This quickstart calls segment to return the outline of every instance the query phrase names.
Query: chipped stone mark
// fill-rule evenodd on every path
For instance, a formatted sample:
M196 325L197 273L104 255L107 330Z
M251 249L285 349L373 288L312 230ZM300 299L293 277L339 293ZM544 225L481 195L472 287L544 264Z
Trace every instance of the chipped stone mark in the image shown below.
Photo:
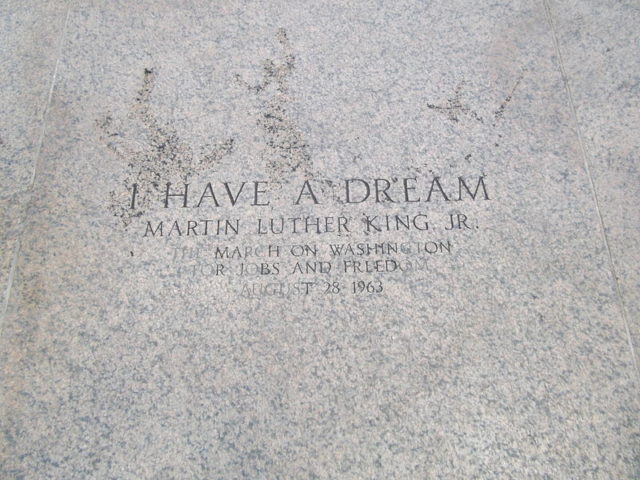
M467 105L461 103L463 85L465 85L465 80L459 83L454 92L454 96L448 99L445 105L438 105L427 103L427 108L446 114L449 120L455 122L459 122L461 116L468 116L482 123L484 122L481 116L479 115Z
M494 111L494 119L497 121L503 118L504 113L506 108L511 101L515 92L523 78L524 74L525 73L521 73L510 92L505 98L500 105L498 109Z
M282 54L280 60L266 59L263 63L263 77L262 81L254 85L248 83L237 73L235 77L238 83L254 94L261 102L261 110L257 120L257 125L262 129L266 136L265 144L267 148L263 152L262 156L269 170L271 180L283 183L288 182L291 174L296 172L305 178L312 178L312 161L301 129L289 115L287 109L291 101L291 97L289 93L289 79L295 67L295 56L285 29L281 27L276 34L276 38L282 50Z
M186 182L189 177L204 168L215 168L221 159L233 152L235 139L230 138L216 144L201 146L199 162L195 162L192 147L182 140L175 129L169 124L161 121L151 110L150 103L156 80L156 74L153 69L145 68L141 87L137 94L128 119L138 122L144 127L146 139L142 142L127 138L122 122L115 122L110 113L96 122L101 133L100 138L113 153L128 165L129 173L124 182L124 193L111 192L110 211L121 220L126 228L134 218L141 216L149 205L152 197L162 191L161 182L180 180ZM130 208L130 194L136 183L138 195L135 208Z

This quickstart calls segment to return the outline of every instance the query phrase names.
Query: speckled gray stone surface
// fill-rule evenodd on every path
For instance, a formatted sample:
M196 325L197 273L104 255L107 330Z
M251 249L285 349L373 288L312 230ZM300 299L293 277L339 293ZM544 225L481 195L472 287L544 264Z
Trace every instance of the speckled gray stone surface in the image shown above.
M0 255L0 290L2 294L2 316L6 307L6 298L19 246L19 240L30 195L35 168L43 135L43 119L46 113L48 101L68 9L66 1L28 1L4 2L0 6L0 66L2 70L0 77L0 104L2 112L0 123L0 175L2 179L2 188L0 192L0 244L2 248Z
M573 12L540 2L274 2L112 2L72 4L67 20L36 173L0 341L2 478L38 479L460 478L631 479L640 476L638 375L577 126L585 132L604 126L621 135L587 148L624 148L634 137L596 108L577 67L590 48L568 33ZM349 217L349 232L262 234L251 228L260 219L302 216ZM340 193L344 179L389 179L393 202L346 204ZM427 215L430 230L362 231L362 216ZM254 206L246 194L233 207L220 182L266 181L270 206ZM407 251L331 257L329 244L401 242ZM331 273L296 273L296 245L318 246L318 255L304 259L331 263ZM596 191L610 196L600 213L614 225L624 185L596 180ZM239 234L202 235L202 219L239 220ZM343 263L367 260L403 264L403 271L351 272ZM177 196L163 208L162 193L167 181L176 189L185 181L196 194L183 209ZM464 194L457 178L484 178L487 193ZM307 179L322 201L291 201ZM195 206L209 181L221 206ZM463 213L471 227L445 230L447 218ZM576 121L564 79L570 78L576 112L591 112ZM406 178L416 178L416 191L396 192ZM632 271L634 257L617 256L612 236L612 255ZM256 256L264 244L283 253L277 257ZM167 224L163 237L148 234L148 225ZM308 295L299 294L302 281L317 282ZM416 252L438 242L451 250ZM140 185L137 203L130 209L133 185ZM189 235L189 221L199 222L199 235ZM226 247L240 256L215 258ZM182 235L165 231L176 221Z
M608 2L558 2L551 5L556 24L558 39L585 148L585 155L590 167L621 296L624 310L638 358L640 339L640 214L637 206L640 202L640 141L637 136L640 129L640 58L636 53L640 45L640 33L637 26L640 22L640 5L633 1L609 3Z

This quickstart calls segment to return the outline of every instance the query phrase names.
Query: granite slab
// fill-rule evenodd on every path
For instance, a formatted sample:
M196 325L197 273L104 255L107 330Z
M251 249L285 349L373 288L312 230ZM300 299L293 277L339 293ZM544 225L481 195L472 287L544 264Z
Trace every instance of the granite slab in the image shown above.
M640 9L636 2L619 2L611 4L596 2L557 2L550 5L550 11L554 16L558 41L584 148L585 159L588 163L597 198L621 301L621 309L624 313L635 349L637 363L640 341L640 228L640 216L637 205L640 200L640 143L636 134L640 129L640 61L635 53L640 45L640 35L636 27L640 19Z
M599 212L579 127L589 121L577 116L581 100L566 93L570 69L564 53L561 15L545 2L418 2L146 1L73 4L69 13L0 343L1 441L0 471L5 478L232 479L279 478L480 478L638 478L638 373ZM593 125L609 120L594 114Z
M20 247L19 239L23 228L23 222L30 196L41 143L49 98L68 10L66 1L30 1L4 2L0 7L0 66L2 70L0 77L0 106L3 113L0 123L0 174L2 178L2 189L0 193L0 217L2 221L0 232L0 243L2 250L0 257L0 290L2 294L1 315L4 315L15 264Z

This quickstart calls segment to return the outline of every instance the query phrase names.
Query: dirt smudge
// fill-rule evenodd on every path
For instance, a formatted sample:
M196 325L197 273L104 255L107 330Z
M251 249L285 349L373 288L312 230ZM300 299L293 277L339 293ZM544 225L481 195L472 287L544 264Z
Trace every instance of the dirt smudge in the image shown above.
M508 105L512 100L516 90L523 79L524 73L521 73L510 92L504 99L500 105L497 110L495 110L493 114L494 116L494 120L497 121L503 118L504 113Z
M462 102L463 88L466 83L463 79L455 88L453 96L446 100L446 103L440 105L431 103L426 104L427 108L446 115L449 121L458 123L464 117L475 120L481 123L485 124L485 119L468 105ZM492 113L490 117L494 121L490 124L495 127L495 123L503 118L505 112L524 76L524 71L518 77L509 93Z
M270 180L274 182L287 183L292 173L296 172L304 178L312 178L312 162L308 146L300 128L289 114L288 107L292 99L289 90L289 80L295 67L296 58L285 28L279 28L276 37L282 52L279 59L275 60L267 58L263 63L263 76L262 81L256 84L250 84L237 74L235 78L238 83L249 91L253 93L260 102L260 110L257 120L257 124L265 134L266 147L261 156L269 171Z
M449 120L458 123L461 117L466 116L483 123L483 119L473 110L467 105L461 102L463 88L465 84L464 80L459 83L454 91L454 95L446 101L446 104L442 105L438 105L430 103L427 103L427 108L446 114Z
M202 146L196 162L192 147L183 140L169 122L163 122L151 110L151 99L156 83L156 71L152 68L145 68L143 72L142 85L136 96L126 120L137 122L143 127L145 138L143 142L128 138L124 127L125 121L115 121L110 113L96 122L100 134L100 138L115 155L128 165L128 173L124 183L124 192L111 191L110 211L127 227L133 219L144 214L154 196L162 192L164 187L161 183L168 181L187 181L190 176L204 169L215 168L224 157L230 155L234 149L234 138L229 138L215 144ZM137 198L135 208L131 208L130 196L135 184L137 185Z

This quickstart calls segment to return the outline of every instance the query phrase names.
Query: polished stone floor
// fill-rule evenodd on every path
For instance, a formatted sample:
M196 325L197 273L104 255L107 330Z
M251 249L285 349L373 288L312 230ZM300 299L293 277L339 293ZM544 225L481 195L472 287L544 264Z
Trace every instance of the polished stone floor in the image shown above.
M224 2L156 0L95 2L25 0L0 5L0 103L1 212L0 469L2 478L108 479L398 479L431 478L632 479L640 477L639 347L640 343L640 35L638 2L523 0L423 2L233 0Z

